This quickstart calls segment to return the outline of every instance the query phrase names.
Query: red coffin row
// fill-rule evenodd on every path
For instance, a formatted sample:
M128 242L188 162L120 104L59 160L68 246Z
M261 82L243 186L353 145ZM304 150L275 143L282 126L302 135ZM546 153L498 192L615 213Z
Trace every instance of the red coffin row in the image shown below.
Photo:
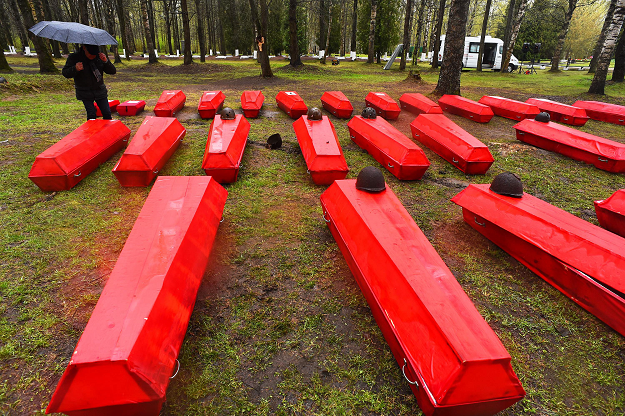
M475 185L471 184L451 200L462 207L464 220L471 226L579 305L625 336L625 280L623 272L625 268L625 239L590 223L528 194L518 198L499 195L489 190L489 185Z
M112 169L121 186L128 187L148 186L178 147L185 134L186 130L175 117L153 117L147 116L132 139L117 165Z
M354 116L347 125L352 139L357 145L368 152L371 156L385 167L390 172L400 180L420 180L430 164L421 148L381 117L373 119L367 119L360 116Z
M143 100L129 100L118 105L117 110L118 114L122 116L134 116L143 111L147 103Z
M391 98L388 94L381 92L369 92L365 99L365 102L367 106L375 109L378 115L388 120L392 120L397 119L401 111L396 101Z
M237 114L234 120L224 120L220 115L216 115L210 129L203 159L202 166L207 175L212 176L218 183L231 183L237 180L238 175L250 128L250 124L241 114Z
M519 101L497 96L483 96L478 102L491 108L495 115L518 121L528 118L532 119L541 112L537 106Z
M517 139L543 149L559 153L571 158L591 164L600 169L615 173L625 173L625 144L620 143L589 134L581 131L552 122L545 123L533 120L526 119L515 125Z
M156 181L138 217L86 327L56 388L46 412L73 415L158 415L160 411L195 302L198 289L206 268L228 193L211 177L160 177Z
M264 101L264 96L261 91L257 90L255 91L244 91L241 97L241 104L244 114L245 118L254 118L258 117L260 111L263 105Z
M617 190L617 191L606 200L598 201L594 201L595 210L600 225L604 228L625 238L625 189Z
M220 111L223 105L225 98L225 94L221 91L205 91L203 93L198 106L198 112L201 118L204 119L214 118L216 113Z
M494 115L493 110L488 106L460 96L458 95L444 95L438 99L438 103L444 111L446 111L480 123L486 123L490 121Z
M389 188L379 193L370 193L356 189L354 180L341 180L334 183L321 196L324 218L370 307L373 315L425 415L492 415L510 406L524 397L525 393L511 366L511 357L496 335L481 316L445 264L393 192Z
M349 170L339 143L338 138L333 125L327 116L322 116L322 120L310 120L306 115L295 121L292 126L294 130L309 172L314 183L318 185L327 185L332 184L335 180L344 179Z
M442 114L443 112L439 105L433 101L423 95L419 93L405 93L399 98L401 108L415 114Z
M351 103L347 97L340 91L327 91L322 95L321 99L323 108L337 117L346 119L350 118L353 112L353 107Z
M280 91L276 97L276 102L279 108L285 112L293 119L297 119L303 115L307 114L308 109L303 100L296 91Z
M120 103L120 101L118 100L108 100L109 106L111 113L112 113L116 112L117 108L117 107ZM103 116L99 107L96 103L94 103L96 110L96 115L97 117L101 117Z
M58 191L71 189L101 164L108 160L112 155L119 151L128 140L131 130L118 120L90 120L37 156L28 177L43 191Z
M588 117L594 120L596 120L621 125L625 125L625 106L595 101L576 101L572 106L584 109Z
M538 107L541 111L549 113L552 121L565 123L566 124L577 126L583 126L589 118L584 109L545 99L529 98L526 103L532 104Z
M180 90L165 90L161 95L154 109L154 112L157 117L173 117L175 113L182 109L186 101L186 97L184 93Z
M443 115L439 114L421 114L410 124L413 137L466 174L484 174L493 163L494 159L487 146Z

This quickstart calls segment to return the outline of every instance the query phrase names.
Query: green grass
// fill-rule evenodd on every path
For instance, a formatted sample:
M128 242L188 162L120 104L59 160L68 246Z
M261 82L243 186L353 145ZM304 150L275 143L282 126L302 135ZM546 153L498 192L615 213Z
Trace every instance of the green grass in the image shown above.
M336 244L322 218L319 197L326 188L312 184L291 125L292 121L276 107L274 98L279 90L296 89L309 105L318 105L323 90L341 89L360 112L368 90L387 91L395 100L404 92L432 93L439 73L422 67L423 84L403 82L407 74L355 61L333 66L307 61L304 69L292 70L284 60L271 61L276 78L267 82L258 78L259 68L253 61L212 60L182 69L180 60L164 60L156 67L137 60L118 66L118 75L105 77L112 99L146 99L149 113L162 90L180 88L187 94L187 106L179 115L188 132L179 149L161 171L162 175L204 175L200 166L210 122L195 118L195 106L202 90L223 89L228 105L238 110L242 90L262 88L266 98L263 116L253 121L238 181L226 186L229 195L211 258L180 354L181 370L168 389L163 414L212 415L235 414L281 415L294 414L420 414L419 408ZM59 75L38 75L35 58L7 57L17 73L6 75L10 85L0 89L0 414L33 414L45 409L150 189L122 189L110 171L121 155L114 156L70 191L43 194L27 177L35 156L79 126L85 117L81 103L75 100L72 84ZM427 149L423 149L432 164L421 181L401 182L384 170L385 178L510 353L513 366L529 395L502 415L611 415L625 412L625 340L463 223L460 209L450 202L462 183L487 183L506 169L520 174L526 191L596 225L592 201L604 198L625 185L625 176L607 173L585 164L515 141L512 121L496 118L484 126L450 115L454 121L488 145L496 161L485 176L467 176ZM475 99L486 93L518 98L542 96L570 103L585 95L592 76L580 71L526 75L470 72L462 73L462 95ZM346 121L332 118L353 179L364 166L379 164L350 141ZM624 127L591 121L581 130L623 142ZM621 84L608 84L606 100L622 103L625 93ZM282 134L283 150L266 150L262 145L271 133ZM404 113L393 124L408 136L411 117ZM122 120L135 133L143 117L127 117Z

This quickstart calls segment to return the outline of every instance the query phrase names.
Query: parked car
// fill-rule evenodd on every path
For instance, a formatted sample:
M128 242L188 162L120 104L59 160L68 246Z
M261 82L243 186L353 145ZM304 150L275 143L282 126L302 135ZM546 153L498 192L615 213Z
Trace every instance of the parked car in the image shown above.
M501 65L503 58L503 40L489 36L485 36L484 49L484 53L482 61L482 68L486 69L501 70ZM477 64L479 53L480 37L465 37L463 64L464 68L477 68ZM518 59L512 55L506 72L511 72L517 69L519 65ZM438 56L439 65L443 64L443 58L446 35L442 35L440 48Z

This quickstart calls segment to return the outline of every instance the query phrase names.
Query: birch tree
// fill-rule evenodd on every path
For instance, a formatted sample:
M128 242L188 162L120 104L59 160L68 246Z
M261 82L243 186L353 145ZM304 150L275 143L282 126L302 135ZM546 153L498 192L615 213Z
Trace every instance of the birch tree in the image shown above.
M596 71L592 81L588 92L594 94L604 94L605 83L610 62L623 22L625 15L625 0L618 0L615 7L611 22L607 30L602 50L598 58Z

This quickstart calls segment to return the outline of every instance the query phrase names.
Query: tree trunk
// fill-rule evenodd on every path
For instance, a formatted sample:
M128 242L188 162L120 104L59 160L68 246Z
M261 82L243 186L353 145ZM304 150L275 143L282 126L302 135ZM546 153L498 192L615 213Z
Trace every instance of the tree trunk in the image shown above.
M558 41L551 61L551 65L550 72L559 72L559 63L564 45L566 36L568 32L572 16L577 6L578 0L568 0L568 9L565 15L565 20L562 27L558 37Z
M159 62L154 51L154 47L152 34L149 19L147 8L148 8L147 3L148 0L140 0L141 12L143 22L144 34L147 45L146 47L148 51L150 64Z
M153 48L156 49L157 48L156 35L157 30L154 17L153 4L152 0L147 0L146 4L150 28L150 31L152 43Z
M357 24L357 14L358 0L353 0L352 26L351 43L350 48L350 52L355 52L356 50L356 46Z
M332 22L331 5L328 8L328 14L327 31L325 39L325 52L323 57L321 60L321 64L326 64L326 59L329 52L330 35L330 31Z
M605 20L594 50L593 56L591 60L588 73L595 73L597 64L597 61L604 43L605 41L605 36L608 30L609 26L612 21L613 15L617 2L617 0L611 0L609 7L607 11Z
M374 47L375 35L375 28L377 12L377 0L371 0L371 5L370 24L369 35L368 54L368 58L367 63L374 63L374 55L375 51Z
M189 17L188 13L187 0L181 0L182 21L183 25L184 39L184 65L188 65L192 63L191 42Z
M419 53L419 49L421 45L422 40L421 35L423 31L424 21L423 19L425 10L426 0L421 0L418 17L416 33L416 39L414 47L415 47L415 51L413 54L413 65L416 65L417 61L414 55ZM427 52L424 47L424 51Z
M412 14L412 0L406 0L405 17L404 21L403 44L399 69L404 71L406 64L406 55L409 50L410 42ZM413 55L413 61L414 59L414 53Z
M89 25L89 21L88 8L87 0L76 0L78 1L79 11L79 23L86 25Z
M612 53L622 26L625 15L625 0L618 0L614 11L612 21L607 30L603 47L598 59L596 71L592 81L588 92L595 94L604 94L605 83Z
M299 48L298 42L297 31L297 0L289 0L289 41L290 63L291 66L296 67L302 65Z
M51 21L57 19L54 19L52 11L50 7L50 2L46 0L42 0L44 1L34 3L35 7L39 7L44 19L43 20ZM59 46L59 42L55 40L51 40L50 42L52 49L53 56L57 59L61 59L62 57L61 52Z
M618 42L616 47L615 54L615 62L611 80L614 82L623 82L625 75L625 36L623 35L624 31L622 27Z
M205 40L204 19L203 12L202 14L201 0L195 0L196 11L197 21L197 34L199 43L200 55L200 61L205 63L206 47Z
M502 59L502 62L500 72L503 73L507 73L507 71L512 54L515 44L520 28L529 0L521 0L516 16L515 22L511 29L510 33L509 44Z
M503 44L504 50L508 50L510 35L514 21L515 0L510 0L508 7L506 21L506 27L505 25Z
M482 71L482 64L483 60L485 39L491 6L492 0L487 0L484 15L481 33L479 51L478 56L477 71Z
M22 51L25 52L25 47L29 46L28 40L29 36L27 30L25 30L26 23L24 23L17 5L17 0L9 0L10 11L13 15L13 19L18 30L19 39L22 46Z
M124 9L123 0L115 0L115 4L119 22L120 30L120 35L122 43L123 49L125 49L125 56L127 60L130 60L131 51L130 49L126 27L128 23L126 19L126 15Z
M453 0L451 4L445 41L444 64L440 71L438 82L435 92L440 95L449 94L460 95L460 83L466 31L467 18L470 0Z
M0 50L0 73L9 73L13 72L12 68L10 67L2 50ZM5 20L5 16L4 9L2 4L0 4L0 33L5 34L6 30L5 26L5 22L8 23L8 20ZM4 44L2 47L4 48Z
M32 32L28 32L30 39L34 45L36 50L41 73L57 73L59 72L54 63L51 53L43 39L32 34ZM35 23L31 6L28 0L17 0L26 29L32 27Z
M326 43L327 22L326 17L327 13L324 0L319 0L319 27L318 44L320 49L323 48ZM331 7L327 7L328 11Z
M440 0L439 9L437 17L437 22L436 27L434 33L434 45L432 61L432 68L438 68L438 57L440 50L440 39L442 28L444 16L446 0ZM466 28L463 28L464 32L466 33ZM466 25L466 15L464 19ZM468 7L467 10L468 13ZM449 23L448 26L449 29Z
M268 12L266 0L259 0L261 8L260 13L260 21L257 12L257 7L253 0L249 0L251 11L252 20L254 23L257 37L264 38L264 43L260 44L258 50L258 59L261 66L261 76L267 78L272 77L273 75L270 65L269 57L269 46L267 38L268 18Z
M172 35L171 26L171 21L169 0L163 0L163 13L165 25L165 29L167 42L168 52L169 55L173 55L172 38L171 40Z
M13 46L13 44L11 36L9 23L10 21L6 13L2 2L0 2L0 47L3 49L8 48L8 46Z
M172 6L170 10L173 28L174 45L174 49L179 52L181 48L180 41L180 36L179 25L177 0L173 0Z

